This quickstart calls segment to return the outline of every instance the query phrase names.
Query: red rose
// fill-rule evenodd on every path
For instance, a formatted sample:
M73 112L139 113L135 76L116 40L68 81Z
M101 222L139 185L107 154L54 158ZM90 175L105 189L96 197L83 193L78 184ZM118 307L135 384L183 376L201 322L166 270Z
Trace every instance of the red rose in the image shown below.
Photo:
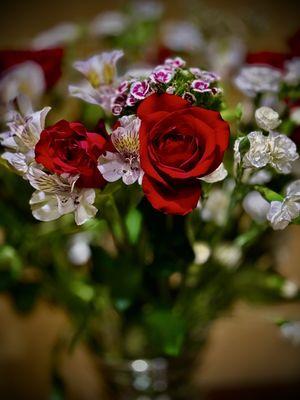
M54 86L61 76L61 68L63 53L63 49L59 48L51 48L53 49L37 50L39 51L31 50L0 50L0 74L1 74L10 68L18 64L22 63L26 61L33 61L40 65L43 70L48 90L49 89Z
M263 51L259 52L253 53L248 53L246 58L246 62L249 64L263 64L272 66L279 69L283 69L285 61L288 59L288 55L284 53L273 52L267 51Z
M41 134L40 139L35 148L35 158L37 162L41 164L50 171L59 175L66 173L74 175L80 174L80 177L77 182L77 186L90 188L103 187L106 182L100 173L97 167L97 161L99 157L107 148L109 142L105 137L97 133L87 132L85 127L80 123L61 120L52 126L43 130Z
M143 191L153 207L166 213L184 215L193 210L196 206L201 194L201 185L198 179L213 172L222 162L224 153L228 146L230 132L228 124L222 120L219 112L213 111L190 105L187 101L178 96L166 94L153 94L144 100L138 108L137 114L141 121L141 125L139 133L140 143L140 158L141 166L145 174L142 183Z

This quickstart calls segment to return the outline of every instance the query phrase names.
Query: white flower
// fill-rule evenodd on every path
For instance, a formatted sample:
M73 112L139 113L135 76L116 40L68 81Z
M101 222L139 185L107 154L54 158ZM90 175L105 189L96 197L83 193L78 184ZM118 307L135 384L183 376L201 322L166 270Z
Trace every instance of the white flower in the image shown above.
M163 4L157 1L153 0L145 0L141 1L137 0L133 2L132 7L134 14L135 17L140 20L153 20L158 19L162 16L163 10L164 9Z
M123 52L119 50L116 50L111 52L105 52L92 57L85 61L78 61L74 63L74 67L86 77L87 81L82 84L69 86L69 91L71 95L82 99L93 104L98 104L105 110L111 112L112 103L117 93L116 89L118 84L116 64L119 59L123 56Z
M280 125L281 121L279 118L279 114L271 108L269 107L264 106L259 108L255 111L255 118L258 126L266 131L270 131L275 129L276 128Z
M30 201L33 216L40 221L51 221L56 219L65 214L74 212L76 225L81 225L93 217L94 217L97 212L97 208L93 206L95 199L95 191L92 189L79 189L75 187L76 180L78 179L78 176L64 176L50 175L36 168L30 167L27 176L30 183L36 190L33 194Z
M91 257L91 249L89 244L91 239L90 235L86 232L85 232L77 234L73 235L73 236L69 242L68 249L68 258L72 264L77 265L82 265L87 263Z
M277 93L279 90L279 86L281 81L282 75L280 71L272 67L252 65L250 66L244 66L240 71L238 75L235 79L235 83L238 88L245 94L251 97L255 97L257 93L272 92Z
M100 14L90 23L89 30L92 35L97 36L117 36L123 33L126 29L128 27L129 21L127 16L119 12L115 11L108 11Z
M229 206L230 198L229 194L224 190L217 188L211 190L207 200L204 206L201 210L201 215L204 221L214 221L218 226L223 226L226 221L228 206Z
M260 168L264 167L268 164L280 173L287 174L291 172L292 168L292 162L299 158L299 157L295 143L285 135L274 132L270 132L268 136L263 135L262 131L255 131L248 134L248 138L250 143L250 148L243 158L243 166L246 168Z
M33 112L31 105L25 97L19 95L18 104L21 112L13 111L10 114L10 119L7 125L9 129L7 132L0 134L0 139L1 145L7 150L0 156L9 162L16 170L22 174L26 174L30 165L35 162L34 159L34 149L36 144L39 140L40 134L44 128L46 116L50 110L50 107L46 107L39 111Z
M43 70L38 64L32 61L27 61L12 67L4 73L0 80L0 103L7 104L12 101L16 98L21 94L28 96L33 102L37 101L41 97L44 92L46 88L46 84Z
M42 49L49 48L62 45L74 41L79 37L80 31L79 26L73 23L65 22L66 23L61 23L49 29L38 34L32 41L32 47L35 49Z
M287 84L292 85L296 85L300 83L300 57L296 57L292 59L285 62L285 73L283 79Z
M194 52L198 51L202 48L203 44L203 39L201 33L196 26L189 22L183 21L176 21L172 22L168 22L163 28L162 37L163 44L170 49L175 51Z
M286 228L293 219L297 218L300 214L300 180L297 180L288 185L286 192L286 196L283 201L272 201L270 207L267 218L271 225L274 230L281 230Z
M139 118L132 115L130 116L125 116L120 119L119 118L120 126L112 132L111 139L118 153L106 152L105 155L100 156L98 163L99 163L98 168L106 181L113 182L121 178L126 185L134 184L137 180L141 184L143 174L140 166L139 151L139 131L141 122Z
M300 124L300 107L295 107L290 110L290 118L292 122L299 126Z
M197 264L201 265L206 263L209 258L211 254L211 249L207 243L202 241L200 242L195 242L193 246L193 249L195 254L195 258L194 262Z
M226 169L225 168L223 163L221 163L217 169L211 173L203 177L199 178L199 179L204 181L208 183L213 183L218 182L223 180L227 177L228 173Z
M242 253L241 248L233 243L227 242L218 245L214 250L213 255L215 259L216 260L222 265L230 270L235 269L238 267L241 261L242 257Z
M248 183L252 185L262 185L267 183L271 181L272 177L272 176L271 172L265 169L261 169L252 174L248 180Z
M285 322L280 328L282 336L286 339L290 341L294 346L300 345L300 321L288 321L290 322Z
M291 299L295 297L298 293L299 289L298 285L293 281L289 280L286 280L283 285L281 289L281 293L284 298Z
M266 201L259 192L255 191L252 191L247 194L243 200L243 207L247 214L248 214L252 217L251 218L258 222L262 222L266 220L267 214L269 210L270 206L269 202Z

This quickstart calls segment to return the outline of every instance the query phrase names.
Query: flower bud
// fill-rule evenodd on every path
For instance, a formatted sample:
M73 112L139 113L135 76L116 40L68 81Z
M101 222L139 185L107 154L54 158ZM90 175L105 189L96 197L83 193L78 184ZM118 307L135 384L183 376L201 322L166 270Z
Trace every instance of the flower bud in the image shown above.
M275 129L282 122L279 118L279 114L271 108L269 107L264 106L259 108L255 111L255 118L258 126L263 129L267 131L270 131Z

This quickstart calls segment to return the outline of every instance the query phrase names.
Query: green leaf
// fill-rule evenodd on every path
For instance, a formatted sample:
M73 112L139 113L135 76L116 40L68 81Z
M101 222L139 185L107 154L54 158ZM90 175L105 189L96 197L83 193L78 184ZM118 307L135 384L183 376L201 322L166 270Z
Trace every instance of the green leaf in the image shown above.
M159 309L161 310L155 310L146 315L145 320L146 324L148 328L148 333L152 342L153 346L159 351L161 351L167 355L172 356L179 356L183 343L186 331L186 324L182 317L170 310Z
M254 189L258 191L266 200L270 202L274 201L278 201L282 202L284 199L284 197L278 193L266 187L257 185L253 187L255 188Z
M141 230L142 216L139 210L137 209L131 209L127 215L126 218L125 223L128 231L129 239L132 244L136 243L139 237L140 231Z

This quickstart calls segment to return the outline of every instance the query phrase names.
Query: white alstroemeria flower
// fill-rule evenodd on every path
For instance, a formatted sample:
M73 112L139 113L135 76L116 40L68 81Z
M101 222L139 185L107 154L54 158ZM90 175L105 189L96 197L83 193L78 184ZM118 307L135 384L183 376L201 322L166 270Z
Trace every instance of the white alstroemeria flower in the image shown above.
M37 49L42 49L49 48L66 44L75 41L79 36L80 32L80 28L77 24L69 22L64 22L66 23L61 23L49 29L38 34L32 41L32 48Z
M297 218L300 214L300 180L296 180L287 186L286 191L286 196L283 201L272 201L270 207L267 218L274 230L281 230L286 228L293 219Z
M105 52L92 57L85 61L78 61L74 63L74 68L81 72L86 77L87 81L78 85L69 85L69 91L72 96L80 98L83 100L93 104L98 104L106 111L111 112L112 103L117 93L116 88L118 84L116 65L117 61L123 56L123 52L119 50L117 50L110 52Z
M98 163L99 163L98 168L106 181L113 182L121 178L126 185L130 185L137 181L141 184L143 173L140 166L139 151L139 131L141 122L139 118L132 115L130 116L125 116L119 119L120 126L113 131L111 136L114 146L119 153L106 152L105 155L100 156Z
M34 102L38 100L46 90L46 84L43 70L38 64L32 61L27 61L12 67L4 73L0 80L0 102L3 104L7 104L12 101L16 98L21 94L28 96L30 100Z
M129 21L128 17L122 13L117 11L108 11L100 14L96 16L94 20L90 23L89 30L90 34L94 36L117 36L125 32L126 28L128 27Z
M284 82L288 84L293 86L299 84L300 82L300 57L296 57L292 59L285 62L285 69L286 71L283 78Z
M199 179L208 183L213 183L218 182L223 180L227 177L228 173L226 169L225 168L223 163L221 163L217 169L211 173L203 177L199 178Z
M18 104L21 112L13 111L10 114L10 119L7 124L9 131L0 134L0 144L7 150L0 156L9 162L16 170L22 174L26 174L30 165L35 163L34 156L34 152L35 146L39 140L40 134L44 128L46 116L50 110L50 107L46 107L39 111L33 112L31 105L26 98L20 96L18 99Z
M255 97L259 93L263 93L267 92L276 93L279 91L279 87L282 77L282 73L278 70L274 68L265 66L252 65L248 65L243 67L240 71L238 75L235 79L235 83L238 89L247 95L251 97Z
M250 148L243 158L243 166L246 168L262 168L269 164L280 173L287 174L291 172L292 166L292 162L299 158L299 157L295 143L285 135L274 132L270 132L268 136L263 135L262 131L255 131L248 134L248 138L250 143Z
M242 203L243 207L247 214L249 214L254 221L258 222L262 222L266 221L267 215L270 207L270 203L266 201L260 193L256 191L251 191L244 198Z
M279 118L279 114L271 108L269 107L264 106L259 108L255 111L255 118L258 126L268 132L273 130L279 126L281 122Z
M197 27L193 24L189 22L183 21L175 21L173 22L169 22L164 25L162 33L162 40L164 45L170 49L175 51L194 52L199 51L203 46L203 38L201 33Z
M284 338L291 342L294 346L300 345L300 321L288 321L290 322L285 322L280 328L281 334Z
M90 219L94 217L97 212L97 208L93 206L95 199L95 193L94 189L79 189L75 187L76 180L78 179L78 176L61 176L48 174L36 168L31 167L27 175L29 182L36 190L33 194L30 201L33 216L40 221L51 221L56 219L63 215L74 212L76 225L81 225Z

